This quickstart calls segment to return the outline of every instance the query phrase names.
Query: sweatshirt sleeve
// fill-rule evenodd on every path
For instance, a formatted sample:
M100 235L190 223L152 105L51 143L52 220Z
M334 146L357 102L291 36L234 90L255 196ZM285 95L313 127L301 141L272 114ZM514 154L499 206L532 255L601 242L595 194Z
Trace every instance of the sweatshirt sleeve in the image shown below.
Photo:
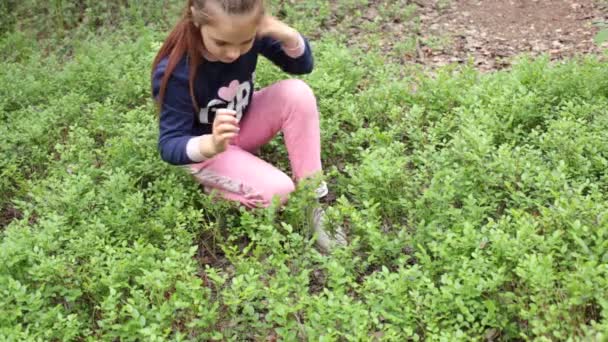
M285 47L278 41L269 37L265 37L261 39L260 53L282 69L285 72L298 75L311 73L313 69L314 63L313 57L310 45L307 39L300 35L299 45L295 47Z
M178 165L190 164L201 161L201 157L197 150L194 146L199 137L192 136L192 130L195 118L195 110L190 95L189 89L188 72L182 63L179 63L168 82L163 103L160 111L158 148L162 159L169 164ZM167 62L164 59L158 66L153 76L153 95L156 100L160 90L160 86L165 70Z

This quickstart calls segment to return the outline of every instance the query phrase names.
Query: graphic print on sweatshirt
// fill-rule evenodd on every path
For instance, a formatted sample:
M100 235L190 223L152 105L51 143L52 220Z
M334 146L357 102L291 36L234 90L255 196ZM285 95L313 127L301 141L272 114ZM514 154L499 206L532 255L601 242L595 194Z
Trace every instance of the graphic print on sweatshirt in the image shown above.
M217 110L225 108L236 111L236 117L238 121L240 121L246 108L248 107L251 96L253 82L255 82L255 71L250 79L241 83L237 80L234 80L223 86L219 89L216 95L216 98L212 99L205 107L200 110L199 117L199 121L204 124L212 124Z

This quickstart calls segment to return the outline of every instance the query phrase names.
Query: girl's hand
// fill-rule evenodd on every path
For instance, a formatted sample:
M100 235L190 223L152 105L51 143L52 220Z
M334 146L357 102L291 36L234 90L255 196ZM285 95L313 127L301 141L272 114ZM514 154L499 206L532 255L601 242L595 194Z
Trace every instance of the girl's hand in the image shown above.
M217 109L212 128L212 134L203 136L203 139L201 139L199 149L203 155L208 159L226 150L231 140L232 139L237 136L240 129L238 125L238 121L236 118L236 113L234 110L222 109Z
M218 109L216 112L216 116L213 124L212 133L214 148L217 154L226 150L231 139L237 136L239 131L238 121L236 118L236 111L225 109Z
M298 46L300 38L299 34L297 31L281 21L270 15L265 15L262 19L258 27L257 33L259 37L263 37L268 36L277 40L281 42L284 47L288 48L294 48Z

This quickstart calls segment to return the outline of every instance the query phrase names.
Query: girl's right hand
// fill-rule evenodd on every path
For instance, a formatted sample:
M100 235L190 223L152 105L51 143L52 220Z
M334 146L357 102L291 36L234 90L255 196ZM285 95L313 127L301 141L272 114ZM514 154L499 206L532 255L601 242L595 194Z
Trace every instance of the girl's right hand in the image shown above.
M212 132L212 139L214 154L218 154L226 150L231 140L238 135L239 130L240 130L236 116L236 111L227 109L218 109L213 123Z

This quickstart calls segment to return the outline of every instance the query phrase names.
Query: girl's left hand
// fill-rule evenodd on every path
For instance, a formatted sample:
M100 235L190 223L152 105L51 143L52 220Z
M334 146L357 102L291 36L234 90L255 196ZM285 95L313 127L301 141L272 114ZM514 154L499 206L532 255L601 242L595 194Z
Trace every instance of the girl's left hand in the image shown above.
M294 47L298 45L300 37L297 31L281 21L270 15L265 15L262 19L258 27L257 35L261 37L268 36L277 40L281 42L283 46L290 47Z

